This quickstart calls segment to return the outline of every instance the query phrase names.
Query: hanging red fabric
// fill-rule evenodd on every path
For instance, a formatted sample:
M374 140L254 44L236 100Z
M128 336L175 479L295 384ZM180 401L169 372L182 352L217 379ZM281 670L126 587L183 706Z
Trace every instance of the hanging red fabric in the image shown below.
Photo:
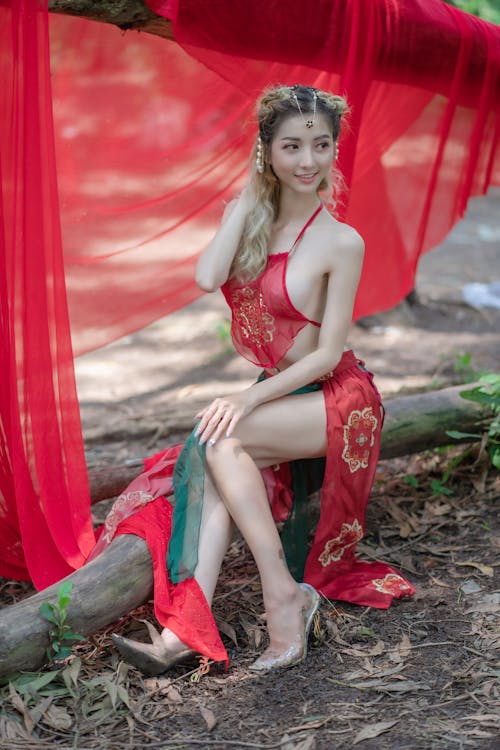
M0 269L0 575L16 579L31 578L39 589L62 578L83 564L94 543L85 460L73 370L73 363L64 280L52 121L46 3L15 0L8 7L0 6L0 170L1 186Z
M266 84L302 82L345 94L352 105L351 128L343 134L340 165L350 186L340 214L357 228L366 241L366 259L355 309L356 317L393 306L412 288L419 255L439 243L462 214L469 198L500 182L500 29L435 0L332 0L272 2L236 0L204 3L197 0L149 1L152 8L172 19L177 44L144 34L122 33L115 28L66 17L50 17L52 82L49 72L46 0L0 0L0 168L1 172L0 281L0 493L1 574L13 578L32 577L39 588L82 565L93 540L79 416L74 383L65 290L66 284L74 352L92 350L188 303L200 294L193 281L193 265L220 217L223 205L245 184L247 159L255 134L253 109L255 97ZM52 92L64 256L62 261L51 109Z

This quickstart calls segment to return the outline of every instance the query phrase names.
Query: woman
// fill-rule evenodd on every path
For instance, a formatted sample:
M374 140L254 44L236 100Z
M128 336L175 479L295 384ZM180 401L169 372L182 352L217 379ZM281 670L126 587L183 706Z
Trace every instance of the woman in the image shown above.
M168 551L168 579L157 580L162 566L161 550L152 551L155 570L155 598L162 587L169 590L169 600L155 611L165 628L160 635L149 625L154 644L143 644L115 635L114 641L125 659L149 674L159 673L197 651L215 658L220 649L207 647L204 629L214 627L209 610L222 561L230 542L232 522L237 525L255 558L261 581L270 645L250 668L258 672L296 665L306 656L308 635L320 599L317 588L327 596L387 607L392 597L412 593L411 585L382 563L369 564L354 559L354 547L363 534L364 515L377 460L383 415L380 399L369 375L351 353L344 350L363 259L363 240L353 228L337 221L324 207L319 195L328 187L338 148L337 143L347 102L337 96L305 86L282 86L266 91L258 103L258 135L253 153L250 185L227 207L219 230L198 261L195 280L207 293L221 288L232 311L232 335L236 350L264 370L256 383L241 392L214 400L195 416L200 421L181 452L165 452L148 464L146 473L128 489L153 500L161 494L169 496L174 515L164 522L165 536L171 536ZM305 468L312 469L322 487L320 518L311 550L304 562L307 528L304 520ZM287 557L274 520L286 517ZM133 527L134 516L119 531L148 537L146 531ZM182 585L191 585L190 595L176 602ZM295 577L305 577L309 583L297 583L289 568L293 563ZM299 554L302 546L302 562L292 559L291 551ZM185 602L197 600L193 611Z

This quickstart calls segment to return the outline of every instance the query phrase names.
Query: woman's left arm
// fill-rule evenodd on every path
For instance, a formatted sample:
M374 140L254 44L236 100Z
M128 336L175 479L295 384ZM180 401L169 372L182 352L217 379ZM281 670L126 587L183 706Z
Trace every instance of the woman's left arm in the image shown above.
M353 230L352 234L336 247L335 253L331 253L331 246L326 248L324 254L323 272L328 275L328 286L323 317L316 349L282 371L270 378L257 382L240 393L216 400L195 416L201 420L198 429L202 443L209 439L214 442L225 432L229 437L240 419L262 404L284 396L324 375L335 368L342 355L352 319L352 312L363 261L364 243L360 236Z

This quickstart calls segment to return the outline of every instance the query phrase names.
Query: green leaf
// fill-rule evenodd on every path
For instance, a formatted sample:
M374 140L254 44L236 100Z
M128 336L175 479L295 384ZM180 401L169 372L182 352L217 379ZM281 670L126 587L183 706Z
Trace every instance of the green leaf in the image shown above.
M490 447L490 455L492 463L495 468L500 471L500 446L493 445L491 446Z
M415 475L407 475L403 478L403 482L408 485L416 488L420 485Z
M364 626L360 626L356 631L357 636L366 636L373 637L375 634L372 628Z
M62 660L67 658L67 657L71 655L72 651L72 650L71 646L67 646L65 645L61 647L60 646L59 654L58 652L57 658Z
M452 430L444 432L445 434L452 438L457 439L471 438L478 439L482 438L480 434L472 433L468 433Z
M71 602L71 598L67 596L62 596L64 597L59 597L58 602L59 606L61 610L65 610L70 603Z
M484 391L478 387L467 391L460 391L460 396L465 399L472 401L484 406L490 407L492 404L492 396Z
M43 602L39 608L39 612L42 617L46 620L53 623L53 624L58 625L58 620L56 615L57 611L54 605L48 602Z
M430 483L431 490L434 495L446 495L448 496L453 494L453 490L450 489L444 486L440 480L432 480Z
M62 639L67 640L84 641L85 637L79 634L68 631L63 634Z
M61 583L57 590L57 593L59 598L63 597L67 597L71 594L73 586L72 582L68 580L66 580Z

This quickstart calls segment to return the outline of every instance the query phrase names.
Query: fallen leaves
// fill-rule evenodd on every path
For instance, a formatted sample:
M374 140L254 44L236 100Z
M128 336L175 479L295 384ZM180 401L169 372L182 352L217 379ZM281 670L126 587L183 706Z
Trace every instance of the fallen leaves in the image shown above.
M398 719L393 721L383 721L365 725L355 736L352 744L355 745L367 739L375 738L388 731L400 721Z

